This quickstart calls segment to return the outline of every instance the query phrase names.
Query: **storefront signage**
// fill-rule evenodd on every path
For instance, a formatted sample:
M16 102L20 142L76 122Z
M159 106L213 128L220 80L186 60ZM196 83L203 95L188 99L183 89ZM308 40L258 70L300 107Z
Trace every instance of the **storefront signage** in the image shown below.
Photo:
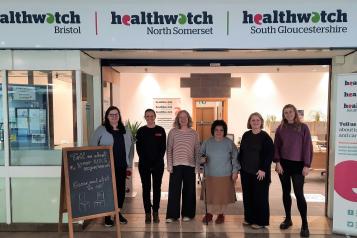
M109 1L105 4L92 0L78 0L73 3L33 1L20 0L15 2L7 0L2 5L0 12L0 49L32 48L71 49L193 49L197 48L232 49L262 49L356 47L357 27L357 2L353 0L313 2L309 1L297 2L276 1L263 3L257 0L247 1L239 0L235 2L218 4L214 3L195 4L164 4L157 2L148 3L144 2L140 3Z
M335 159L334 188L334 199L333 230L338 233L349 235L357 235L357 150L357 74L337 75L337 88L336 121Z

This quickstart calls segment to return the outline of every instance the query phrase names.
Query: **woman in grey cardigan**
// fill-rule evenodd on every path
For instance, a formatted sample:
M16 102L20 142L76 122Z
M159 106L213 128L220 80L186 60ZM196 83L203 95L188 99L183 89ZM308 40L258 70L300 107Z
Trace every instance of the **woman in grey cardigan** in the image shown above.
M224 222L224 211L228 204L236 202L235 187L235 183L237 179L240 166L237 159L238 152L234 142L226 137L227 133L227 124L222 120L217 120L212 123L211 130L212 137L204 142L201 147L202 158L206 158L205 168L205 179L204 186L206 186L206 199L208 206L208 213L203 217L202 222L207 223L211 221L213 217L212 213L218 214L215 223L220 224Z
M115 171L117 192L118 200L118 207L122 209L124 201L125 196L126 174L127 168L132 164L131 162L133 158L133 144L132 135L130 129L126 128L123 124L119 109L114 106L110 106L107 110L105 114L105 119L102 125L98 127L92 136L91 135L90 144L92 146L113 146L113 151ZM105 226L111 227L115 224L109 215L105 219ZM121 224L125 224L129 221L119 212L119 219Z

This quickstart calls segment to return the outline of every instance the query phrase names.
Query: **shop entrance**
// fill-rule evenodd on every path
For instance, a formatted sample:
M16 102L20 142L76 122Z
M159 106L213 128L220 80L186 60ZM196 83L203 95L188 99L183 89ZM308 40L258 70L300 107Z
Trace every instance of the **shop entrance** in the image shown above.
M211 136L210 128L213 121L217 119L222 119L228 124L228 135L239 148L240 138L247 129L247 120L250 114L256 111L260 113L264 119L264 130L274 139L276 130L281 120L281 110L285 104L291 103L296 105L303 120L309 127L313 137L314 147L314 161L311 174L306 178L305 194L308 199L309 216L321 216L326 215L325 209L328 196L326 188L328 182L325 171L328 167L327 148L328 138L327 127L328 121L329 69L327 63L318 65L240 66L216 67L188 66L155 66L141 67L104 65L119 75L113 82L113 104L119 107L124 120L137 121L144 125L143 112L148 108L154 107L158 98L164 101L174 101L181 109L186 110L191 114L193 122L192 126L199 134L201 143ZM271 215L276 216L285 215L281 201L281 185L272 165L272 181L270 189ZM134 180L134 191L138 193L132 201L136 207L142 207L140 178L134 166L133 176ZM237 215L241 214L242 201L239 181L236 189L238 201L226 214ZM162 187L162 209L164 210L167 203L168 174L165 172ZM218 80L214 84L207 79L216 77L219 74L229 74L226 79ZM223 85L227 87L225 96L213 96L211 92L218 93ZM293 197L292 212L294 216L299 214ZM191 81L197 73L202 76L199 82ZM124 212L133 213L133 206L127 206ZM162 118L169 113L160 111L157 115ZM174 120L175 114L173 109L169 116ZM240 84L236 84L235 80L239 78L241 80ZM171 127L167 126L166 134L170 131ZM199 206L198 213L203 212Z

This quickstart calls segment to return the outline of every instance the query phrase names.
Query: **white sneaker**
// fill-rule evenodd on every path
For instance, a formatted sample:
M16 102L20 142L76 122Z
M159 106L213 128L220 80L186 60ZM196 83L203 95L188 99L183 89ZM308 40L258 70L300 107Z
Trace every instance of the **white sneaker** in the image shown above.
M188 217L184 217L183 216L182 221L187 222L191 220L192 219Z
M167 218L166 221L166 223L171 223L175 220L171 218Z

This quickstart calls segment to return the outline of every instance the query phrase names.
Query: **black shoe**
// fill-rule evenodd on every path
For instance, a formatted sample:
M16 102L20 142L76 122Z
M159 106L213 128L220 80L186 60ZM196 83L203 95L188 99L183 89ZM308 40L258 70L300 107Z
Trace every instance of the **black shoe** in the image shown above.
M127 224L128 222L128 221L120 212L119 214L119 218L120 224Z
M110 216L106 216L105 218L104 225L107 227L113 227L114 226L114 222L111 218Z
M153 212L153 222L155 223L159 223L160 221L158 212Z
M151 213L146 213L145 216L145 224L150 224L151 222Z
M280 225L280 229L284 230L290 228L288 227L292 226L293 223L292 223L291 219L289 219L285 218L285 219Z
M303 237L309 237L309 230L307 226L303 226L301 227L300 236Z

